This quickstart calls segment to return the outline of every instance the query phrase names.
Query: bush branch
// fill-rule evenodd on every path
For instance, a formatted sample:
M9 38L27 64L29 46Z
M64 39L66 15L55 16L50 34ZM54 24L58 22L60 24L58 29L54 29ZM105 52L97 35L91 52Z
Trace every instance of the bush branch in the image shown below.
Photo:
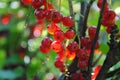
M88 72L89 80L91 80L91 77L92 65L94 55L94 51L95 47L98 37L99 33L102 20L103 12L104 14L104 9L106 1L107 0L103 0L103 4L102 9L100 12L100 14L97 27L95 36L93 41L92 44L90 55L88 63Z
M87 27L87 23L88 17L90 10L90 9L92 5L95 0L90 0L88 5L87 6L85 13L84 19L82 32L82 36L83 36L87 35L85 34Z

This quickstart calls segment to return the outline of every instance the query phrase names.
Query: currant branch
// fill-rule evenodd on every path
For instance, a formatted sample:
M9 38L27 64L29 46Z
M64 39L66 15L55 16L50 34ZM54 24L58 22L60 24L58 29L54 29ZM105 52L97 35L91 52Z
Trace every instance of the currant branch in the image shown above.
M92 5L95 0L90 0L87 6L85 13L83 24L82 35L83 36L85 36L86 35L87 23L88 18L90 10L90 9Z
M73 9L72 0L68 0L69 7L70 15L74 20L74 13Z
M89 80L91 80L91 77L92 65L94 55L94 51L95 47L98 37L100 29L101 23L102 23L102 19L105 7L106 3L105 5L106 1L107 0L103 0L103 4L102 7L99 18L97 27L95 36L93 41L92 44L90 55L88 63L88 72Z
M82 33L83 25L84 18L81 16L80 16L78 24L78 32L82 38L82 34L81 36ZM80 10L81 8L80 13L81 15L85 16L85 12L87 4L87 2L83 1L82 1L80 5L81 5Z
M116 35L118 32L119 31L116 25L113 27L112 28L110 39L111 37L111 39L109 43L110 49L105 60L101 69L97 77L96 76L96 80L104 80L107 74L107 72L110 68L111 67L120 61L120 46L118 42L116 40Z

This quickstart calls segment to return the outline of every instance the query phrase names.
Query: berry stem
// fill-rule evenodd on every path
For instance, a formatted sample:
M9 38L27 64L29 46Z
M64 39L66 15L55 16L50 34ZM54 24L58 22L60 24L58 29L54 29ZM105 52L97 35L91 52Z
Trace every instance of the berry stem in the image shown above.
M90 9L92 5L95 0L90 0L87 6L85 13L83 24L82 35L83 36L87 35L86 34L85 31L86 33L87 26L88 14L89 16Z
M94 51L95 47L98 37L100 29L101 24L104 11L106 0L103 0L102 11L101 9L100 14L97 27L95 36L93 41L92 44L90 55L88 63L88 72L89 80L91 80L91 77L92 65L94 55Z
M74 20L74 13L73 9L72 0L68 0L69 6L70 15Z

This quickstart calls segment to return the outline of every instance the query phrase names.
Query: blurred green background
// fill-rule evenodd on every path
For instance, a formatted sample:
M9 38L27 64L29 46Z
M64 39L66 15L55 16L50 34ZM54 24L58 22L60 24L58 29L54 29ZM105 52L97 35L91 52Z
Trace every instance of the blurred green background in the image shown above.
M50 51L50 53L46 55L46 54L41 53L39 50L39 46L42 39L43 38L48 35L46 29L48 22L44 22L44 23L42 26L46 27L40 32L38 28L38 32L36 32L34 31L36 26L40 26L37 24L36 25L36 20L34 14L34 9L30 6L32 5L27 5L23 4L20 0L0 0L0 80L54 80L52 79L53 77L58 78L61 74L61 72L57 69L54 66L54 62L56 55L57 54L52 51ZM100 46L99 50L103 51L102 52L102 57L98 63L98 65L101 65L103 62L106 54L109 48L106 42L109 40L109 35L105 32L105 28L103 26L101 29L100 36L101 38L99 42L100 42ZM94 25L96 26L99 15L99 11L96 5L96 1L92 6L91 11L89 17L88 24L89 26ZM110 2L110 7L115 11L117 15L116 19L116 23L119 27L120 29L120 0L109 0ZM73 0L74 13L75 12L76 13L75 17L76 23L76 30L77 28L77 21L79 20L79 16L81 16L79 12L80 12L80 4L82 0ZM68 2L67 0L60 0L62 1L61 4L60 9L61 7L61 13L64 15L69 15L69 11ZM59 8L59 0L51 0L51 3L55 6L58 11ZM115 70L114 69L119 67L120 66L119 62L118 64L111 68L111 70ZM95 60L99 55L101 54L95 54ZM3 19L7 20L9 22L5 22ZM88 0L84 0L85 2L90 1Z

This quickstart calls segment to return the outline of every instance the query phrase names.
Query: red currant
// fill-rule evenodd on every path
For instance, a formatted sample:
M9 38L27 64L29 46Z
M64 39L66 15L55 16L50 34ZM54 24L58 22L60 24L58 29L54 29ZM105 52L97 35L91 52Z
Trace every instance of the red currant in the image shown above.
M83 37L80 39L82 47L86 47L88 44L87 43L89 42L89 38L87 37Z
M45 15L44 11L40 9L36 9L34 15L35 13L35 15L38 20L42 20L45 16Z
M62 44L60 42L54 41L53 43L52 41L51 48L54 50L52 51L58 52L62 51L64 49Z
M84 60L80 61L82 60L78 61L78 64L79 68L83 70L84 69L87 67L88 61Z
M54 32L54 38L57 42L61 42L64 41L65 36L64 38L64 32L62 30L58 30Z
M45 17L47 21L51 21L52 20L52 16L53 10L47 10L45 13Z
M85 49L80 49L76 51L77 55L77 57L81 60L88 60L89 59L89 55Z
M46 3L46 0L32 0L32 4L33 8L37 9L41 8L39 7Z
M64 68L65 66L63 62L64 61L58 60L57 59L54 63L55 67L58 68Z
M66 58L69 60L73 60L76 56L75 52L72 52L68 50L67 49L65 55L66 53Z
M73 73L72 76L72 80L85 80L82 74L80 73Z
M63 17L62 22L66 27L72 27L74 25L74 21L71 17L67 16L65 17Z
M89 36L91 40L94 40L94 38L96 31L96 27L89 27L88 30Z
M74 41L74 42L69 43L67 47L68 50L74 52L78 50L79 48L79 47L78 43Z
M43 46L50 47L51 46L52 40L50 38L46 37L44 38L43 38L42 42L41 42Z
M20 1L27 5L28 4L32 3L32 0L22 0Z
M107 20L111 20L111 21L115 19L116 15L116 13L114 11L110 10L107 11L106 10L103 16L103 19Z
M48 25L47 29L49 34L52 34L53 35L55 31L60 30L59 26L55 23L53 21L52 23Z
M10 21L10 15L8 14L4 15L3 15L1 20L3 25L7 25Z
M65 37L68 39L70 39L74 38L75 33L74 32L71 28L69 31L68 29L65 33Z
M43 53L47 54L50 50L50 48L42 45L40 45L40 51Z
M101 66L99 65L95 67L94 70L94 74L92 76L92 80L94 80L97 76L101 68Z
M63 17L61 13L57 11L54 11L52 17L52 21L56 23L57 23L61 22L62 18Z
M103 0L98 0L97 5L101 10L103 4ZM108 2L106 2L105 9L106 10L108 10Z

